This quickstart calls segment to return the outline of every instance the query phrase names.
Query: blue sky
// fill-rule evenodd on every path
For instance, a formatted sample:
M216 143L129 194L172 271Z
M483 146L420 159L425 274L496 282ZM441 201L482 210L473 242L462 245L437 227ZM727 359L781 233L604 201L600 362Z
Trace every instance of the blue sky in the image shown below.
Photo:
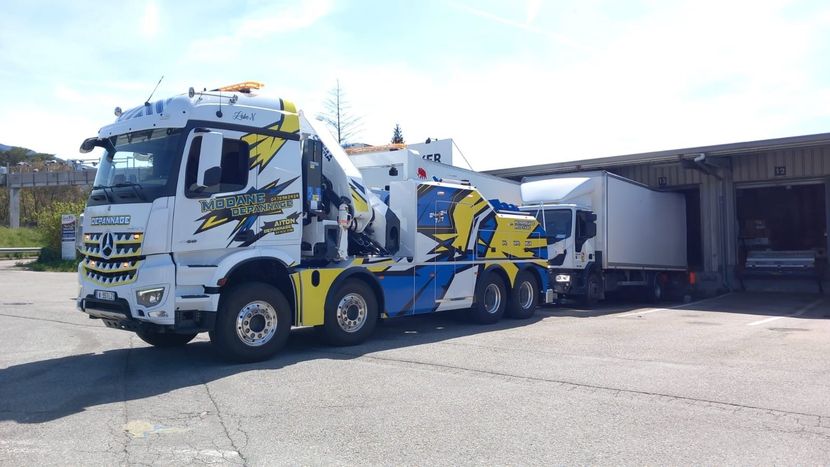
M419 142L428 137L453 137L476 170L830 131L830 6L827 2L753 1L469 1L353 1L321 0L50 2L6 1L0 32L0 143L24 146L74 159L79 142L113 120L113 107L132 107L144 101L161 75L166 75L156 96L179 94L191 87L212 87L248 80L265 82L267 92L293 100L308 113L317 114L328 91L339 78L356 113L364 116L360 141L378 144L389 141L395 122L400 123L408 142Z

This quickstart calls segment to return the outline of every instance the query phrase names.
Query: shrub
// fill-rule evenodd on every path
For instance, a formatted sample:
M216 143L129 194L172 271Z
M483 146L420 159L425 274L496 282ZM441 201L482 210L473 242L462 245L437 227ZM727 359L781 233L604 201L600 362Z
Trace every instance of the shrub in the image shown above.
M74 214L79 217L84 209L84 202L55 202L39 211L36 217L37 229L42 239L43 247L40 260L45 261L60 259L61 255L61 214Z

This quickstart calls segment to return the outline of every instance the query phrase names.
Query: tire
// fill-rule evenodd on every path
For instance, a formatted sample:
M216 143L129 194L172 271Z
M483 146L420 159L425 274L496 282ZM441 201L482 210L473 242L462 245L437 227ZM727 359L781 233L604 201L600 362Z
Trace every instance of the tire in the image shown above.
M139 338L145 342L155 347L163 348L167 348L184 346L196 337L198 333L179 334L173 333L161 333L151 330L141 329L136 332Z
M517 276L508 301L506 313L510 318L517 319L527 319L533 316L538 306L539 294L539 286L533 274L527 271L520 271Z
M648 282L649 284L645 289L645 298L647 302L653 304L658 303L662 301L664 297L664 292L665 292L660 280L660 274L655 274L650 277Z
M347 346L360 344L369 338L375 330L378 319L378 302L374 292L366 283L356 278L347 280L329 296L326 302L324 313L324 323L319 329L325 339L329 344L339 346Z
M602 297L602 282L600 276L596 274L590 274L587 279L585 290L585 294L581 300L582 305L587 308L594 308Z
M282 293L276 288L268 284L255 282L237 285L222 293L215 328L210 335L212 342L223 356L236 362L252 362L264 360L273 356L286 344L292 323L290 305Z
M505 312L508 298L505 286L501 278L495 273L491 271L486 273L481 279L476 288L475 302L473 306L470 310L470 316L473 321L480 324L492 324L497 322L501 319Z

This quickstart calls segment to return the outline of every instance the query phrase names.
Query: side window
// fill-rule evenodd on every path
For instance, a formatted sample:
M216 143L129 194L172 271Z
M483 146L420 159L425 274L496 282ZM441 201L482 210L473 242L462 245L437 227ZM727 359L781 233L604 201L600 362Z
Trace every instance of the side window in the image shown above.
M202 137L197 135L192 141L187 160L185 179L185 196L194 198L207 196L218 193L235 192L243 189L248 185L249 165L249 145L243 141L227 138L223 140L221 164L222 169L220 183L200 190L196 186L196 180L197 176Z

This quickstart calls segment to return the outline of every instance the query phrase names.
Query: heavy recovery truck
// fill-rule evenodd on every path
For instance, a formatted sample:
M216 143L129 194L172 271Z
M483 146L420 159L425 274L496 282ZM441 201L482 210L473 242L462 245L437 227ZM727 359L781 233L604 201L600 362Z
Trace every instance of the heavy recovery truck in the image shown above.
M136 332L145 342L158 347L182 346L204 331L221 354L235 361L255 361L272 357L286 342L292 326L315 326L334 345L353 345L370 337L379 319L465 308L474 322L494 323L505 314L515 318L529 318L539 303L553 301L546 266L546 240L542 227L532 215L499 210L470 183L429 180L391 180L381 189L369 189L343 149L320 122L308 118L289 101L260 95L259 84L250 82L202 92L195 91L116 112L117 120L81 144L82 153L101 146L104 150L84 214L77 306L81 311L111 327Z

